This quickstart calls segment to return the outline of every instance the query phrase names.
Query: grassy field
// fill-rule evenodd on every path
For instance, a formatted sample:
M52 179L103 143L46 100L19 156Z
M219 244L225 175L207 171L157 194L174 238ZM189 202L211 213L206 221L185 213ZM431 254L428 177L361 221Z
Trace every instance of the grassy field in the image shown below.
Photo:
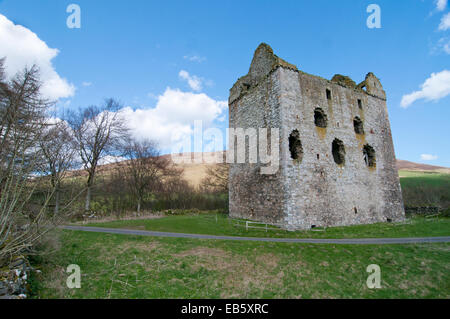
M124 221L116 221L104 223L90 224L87 226L92 226L110 228L120 228L172 232L201 234L257 237L304 238L372 238L391 237L395 238L400 237L427 237L450 236L450 218L429 218L419 217L408 219L404 222L400 223L381 223L370 225L361 225L342 227L333 227L325 229L290 232L275 228L266 232L264 229L245 229L243 221L229 219L227 215L223 214L194 214L196 215L176 216L170 216L157 219L132 220Z
M401 180L402 187L407 187L419 185L419 184L427 186L439 186L443 185L450 186L450 174L434 172L407 171L399 170L399 176Z
M36 266L42 270L41 274L33 277L33 298L450 298L450 244L392 245L323 245L221 241L146 237L62 231L60 235L61 246L54 255L35 261ZM64 269L71 264L80 265L82 274L81 289L67 289L66 284L67 274ZM381 268L381 289L367 289L366 282L368 275L366 269L369 264L378 264Z
M400 179L401 178L416 177L424 178L429 177L436 179L450 178L450 174L444 173L445 172L427 171L414 171L404 170L400 170L398 171Z
M31 279L32 297L39 298L285 298L450 298L450 244L378 245L324 245L184 239L180 238L158 238L69 231L59 231L54 253L33 259L33 265L42 271L33 275ZM404 222L329 228L325 230L289 232L278 229L266 231L235 226L245 221L230 220L224 214L204 213L143 220L113 221L90 226L219 235L266 237L333 238L415 237L450 236L450 218L427 218L419 217L408 219ZM450 190L450 175L443 174L400 171L402 190L414 201L424 191L438 196L431 199L446 203ZM66 285L67 274L65 270L70 263L80 265L82 274L82 289L68 289ZM381 266L381 289L367 289L366 282L368 275L366 269L371 263ZM417 203L429 204L430 197L418 198Z
M403 198L406 206L410 206L414 207L421 206L438 206L443 210L450 214L450 174L434 172L403 171L399 171L400 181L402 188Z

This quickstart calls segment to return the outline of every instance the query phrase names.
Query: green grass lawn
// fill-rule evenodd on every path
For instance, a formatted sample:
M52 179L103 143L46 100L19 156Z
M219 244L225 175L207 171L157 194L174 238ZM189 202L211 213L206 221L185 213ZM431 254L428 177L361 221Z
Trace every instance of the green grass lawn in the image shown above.
M450 298L450 243L398 245L352 245L276 243L188 239L180 238L160 238L71 231L57 231L59 239L54 241L59 244L53 254L34 258L33 265L42 271L31 278L32 297L37 298ZM235 236L307 238L361 238L450 236L450 218L412 218L403 223L389 223L329 228L324 231L306 231L288 232L278 229L269 231L240 228L224 214L207 214L169 216L158 219L119 221L89 225L102 227ZM442 203L448 202L450 186L450 175L409 172L400 172L403 192L412 203L429 204L431 195L437 194L436 200ZM82 289L67 289L66 282L68 275L65 270L71 264L80 265L82 274ZM366 282L368 275L366 269L371 263L381 266L381 289L367 289ZM419 198L425 192L427 196Z
M327 245L245 242L145 237L66 231L60 231L61 247L52 255L35 260L35 265L43 272L32 277L33 298L39 298L450 298L450 244L390 245ZM81 289L69 289L65 286L68 274L64 271L70 263L80 265L82 274ZM366 269L371 263L381 266L381 289L367 289L366 282L368 275Z
M400 181L402 188L402 192L405 206L415 207L420 206L435 206L439 207L443 210L447 210L447 213L450 214L450 174L439 173L435 172L400 171L399 170Z
M252 229L246 230L246 228L241 226L236 226L237 221L229 219L226 214L195 214L197 215L174 216L170 216L157 219L118 221L103 223L90 224L87 226L92 226L110 228L120 228L171 232L236 236L261 237L300 238L375 238L390 237L394 238L401 237L429 237L450 236L450 218L431 218L417 217L409 219L401 223L381 223L369 225L361 225L341 227L333 227L318 231L310 230L304 231L288 232L280 229L268 230ZM239 222L243 226L243 220Z
M401 170L400 169L399 174L402 185L407 186L417 184L424 184L433 186L434 185L444 185L442 184L450 185L450 174L435 172L410 171Z

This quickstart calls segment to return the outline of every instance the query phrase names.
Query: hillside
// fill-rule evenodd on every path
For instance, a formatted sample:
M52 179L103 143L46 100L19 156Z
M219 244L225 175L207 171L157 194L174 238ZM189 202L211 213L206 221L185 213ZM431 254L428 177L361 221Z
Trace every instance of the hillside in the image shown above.
M197 186L206 175L207 167L214 164L199 164L193 163L191 164L183 164L179 165L184 169L184 176L192 185ZM435 172L446 173L450 174L450 168L441 167L418 163L402 160L397 160L397 166L398 170L414 171L427 172ZM187 154L182 157L190 158L188 157L191 156ZM217 152L217 156L220 156L221 152ZM210 153L207 154L210 155Z
M206 176L207 168L216 164L200 163L188 163L190 159L194 159L194 153L185 153L181 156L186 163L178 164L174 164L177 166L184 169L183 177L192 185L197 186L200 184L202 179ZM397 160L397 167L399 171L435 172L450 174L450 168L430 165L401 160ZM117 163L108 164L99 166L99 174L106 174L116 167ZM215 153L203 153L210 158L219 157L223 152L217 152ZM75 175L85 175L85 171L76 171ZM163 155L163 157L170 158L172 155Z
M420 171L432 171L437 172L450 173L450 168L443 167L430 165L426 164L416 163L408 161L402 160L397 160L397 166L398 170Z

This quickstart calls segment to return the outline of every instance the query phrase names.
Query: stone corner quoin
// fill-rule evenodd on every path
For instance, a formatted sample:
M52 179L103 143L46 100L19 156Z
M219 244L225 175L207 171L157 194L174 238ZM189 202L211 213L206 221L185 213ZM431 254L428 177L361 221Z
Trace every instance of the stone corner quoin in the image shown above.
M270 46L263 43L256 49L248 74L238 79L230 91L229 104L230 128L278 128L280 133L279 153L280 157L279 168L276 174L266 175L259 173L264 164L234 163L230 165L229 187L230 191L230 217L243 218L280 226L289 230L383 222L395 222L404 220L405 216L386 102L386 94L378 78L372 73L368 73L364 81L357 84L347 76L336 75L330 80L302 72L295 66L276 56Z

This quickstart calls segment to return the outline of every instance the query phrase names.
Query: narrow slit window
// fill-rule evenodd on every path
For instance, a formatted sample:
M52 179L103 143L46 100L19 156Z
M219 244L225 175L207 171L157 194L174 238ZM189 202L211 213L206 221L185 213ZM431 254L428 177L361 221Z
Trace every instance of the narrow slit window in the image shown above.
M327 116L323 110L324 109L318 108L316 108L314 112L314 117L315 125L318 127L325 128L327 127L327 123L328 121Z
M332 96L331 98L331 90L327 89L326 90L326 94L327 100L331 100Z
M332 150L333 158L336 164L340 165L344 165L345 163L345 149L344 145L342 141L338 139L335 139L332 144Z
M364 128L362 120L358 117L355 117L353 122L354 124L354 129L356 134L364 134Z
M362 100L360 99L358 99L358 105L359 109L362 109Z
M367 166L370 167L376 167L376 156L375 151L372 146L371 146L368 144L366 144L363 149L363 154L364 160Z

